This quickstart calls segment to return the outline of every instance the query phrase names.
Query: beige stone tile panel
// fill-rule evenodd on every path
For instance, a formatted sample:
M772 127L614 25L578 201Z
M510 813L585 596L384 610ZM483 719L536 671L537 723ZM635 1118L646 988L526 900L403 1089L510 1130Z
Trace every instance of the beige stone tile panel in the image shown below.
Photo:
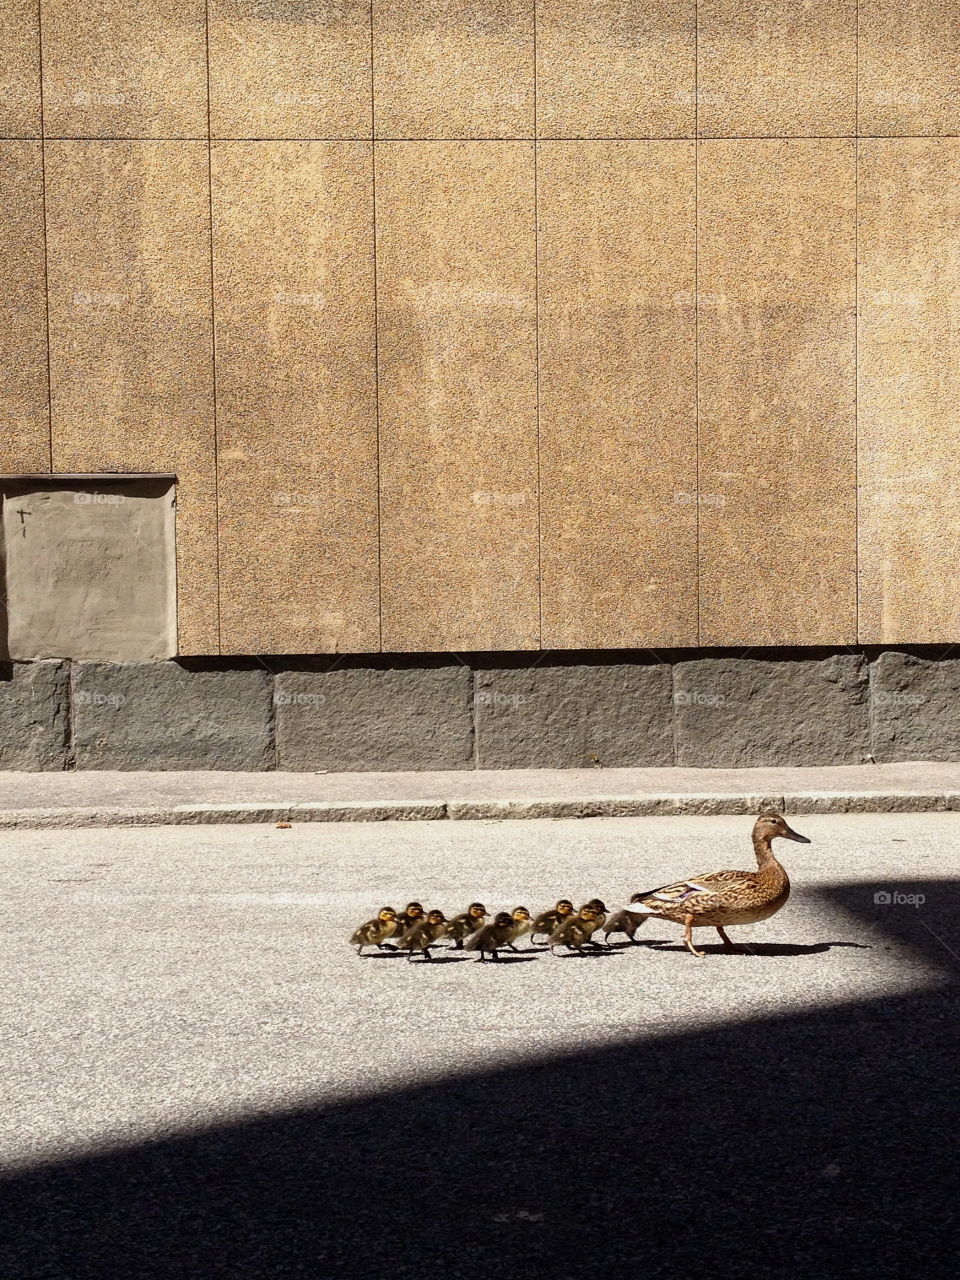
M570 648L697 645L695 249L695 159L693 142L544 142L538 147L540 339L540 418L543 647Z
M953 643L960 632L960 597L957 590L957 566L960 561L960 431L956 410L960 399L960 140L865 140L860 147L859 212L859 315L860 636L862 643Z
M0 294L0 412L0 474L49 470L49 429L45 303L43 206L41 143L28 141L0 141L0 273L4 282Z
M75 0L43 0L43 75L45 130L47 137L199 138L207 136L206 37L204 0L99 0L79 5Z
M532 0L373 0L375 124L377 138L520 138L534 136L534 20Z
M225 653L327 653L379 650L378 518L371 143L358 142L226 142L213 145L213 170L220 516L222 648Z
M851 644L856 638L855 285L855 142L839 140L785 141L714 141L701 144L699 167L699 329L701 645Z
M462 143L384 143L376 145L383 634L384 650L530 649L538 646L536 342L533 143Z
M178 476L177 547L180 651L185 654L216 653L218 647L216 510L207 145L200 142L61 141L47 144L47 186L53 457L55 471L103 471L172 472Z
M960 7L955 0L860 0L859 83L859 131L865 135L960 135Z
M699 128L700 136L845 136L856 132L856 88L857 0L699 0L698 75Z
M41 130L39 11L37 0L0 0L0 137L40 137Z
M538 129L541 137L670 137L694 134L695 123L696 5L693 0L649 0L645 3L616 0L537 0L537 99Z
M211 133L216 138L369 138L371 134L371 71L370 0L210 0L210 61Z

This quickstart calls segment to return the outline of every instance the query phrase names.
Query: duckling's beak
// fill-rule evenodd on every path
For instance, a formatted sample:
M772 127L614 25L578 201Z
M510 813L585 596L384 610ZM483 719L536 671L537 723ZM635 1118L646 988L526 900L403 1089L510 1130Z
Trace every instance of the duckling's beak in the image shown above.
M785 830L781 833L784 837L797 842L807 844L811 843L810 839L796 832L785 823L784 824Z

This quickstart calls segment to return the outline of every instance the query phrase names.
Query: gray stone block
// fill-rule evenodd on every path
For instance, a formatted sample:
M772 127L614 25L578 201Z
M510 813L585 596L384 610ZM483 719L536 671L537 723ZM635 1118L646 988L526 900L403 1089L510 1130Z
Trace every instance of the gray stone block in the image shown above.
M665 664L540 664L536 666L477 670L474 677L478 768L531 768L659 766L673 764L673 739L670 667Z
M865 660L857 654L835 654L823 659L757 659L720 656L677 663L674 690L678 765L706 767L803 766L862 763L869 750L868 677Z
M262 770L276 767L272 727L272 676L263 669L195 670L171 661L133 664L75 663L73 669L72 712L75 762L77 769L162 770L204 769L217 770Z
M338 667L327 672L287 670L277 674L275 694L279 769L340 771L461 769L473 767L473 733L470 698L472 673L460 662L454 661L435 665L399 665L392 667Z
M921 760L942 761L960 760L960 659L926 659L907 653L889 651L880 655L872 665L871 690L872 752L878 762Z
M68 761L69 717L68 713L69 675L66 663L61 661L36 661L38 662L3 664L0 668L0 768L10 770L44 771L64 770Z

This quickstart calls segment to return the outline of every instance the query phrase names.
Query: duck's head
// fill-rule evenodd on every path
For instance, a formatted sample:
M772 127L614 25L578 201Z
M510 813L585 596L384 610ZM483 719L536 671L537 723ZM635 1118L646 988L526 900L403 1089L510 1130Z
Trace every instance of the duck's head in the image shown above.
M600 898L595 898L588 901L581 910L590 909L595 915L599 913L606 913L608 909Z
M467 910L467 914L472 918L482 922L487 913L485 906L481 903L475 902L470 904Z
M574 912L574 908L573 903L569 900L560 900L556 903L555 910L560 917L567 916Z
M421 903L414 901L407 904L404 914L412 918L422 918L424 915L424 909Z
M583 921L589 922L597 919L600 912L599 908L592 904L585 904L581 909L579 913L579 918Z
M427 922L431 924L440 924L445 923L446 918L441 910L437 909L432 909L427 915Z
M383 907L378 913L379 920L386 922L393 922L396 918L397 914L394 908L390 907Z
M532 918L529 910L523 906L517 906L512 913L512 917L514 921L520 923L528 921Z
M776 838L784 838L801 843L810 843L809 838L803 836L792 829L780 813L772 809L762 811L758 817L753 829L753 837L755 841L759 839L768 842Z
M494 923L497 928L506 928L510 927L514 924L514 920L510 913L506 912L500 912L495 917Z

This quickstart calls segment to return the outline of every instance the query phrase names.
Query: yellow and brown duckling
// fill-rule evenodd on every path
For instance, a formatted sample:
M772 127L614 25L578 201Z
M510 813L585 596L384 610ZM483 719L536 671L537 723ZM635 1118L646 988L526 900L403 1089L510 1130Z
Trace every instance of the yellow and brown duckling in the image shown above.
M421 902L411 901L398 916L398 934L402 934L425 919L425 912Z
M533 919L529 910L523 906L517 906L512 913L512 917L516 925L516 930L512 943L514 943L521 937L531 932L533 925ZM512 949L516 950L515 945Z
M382 950L387 940L397 935L399 929L397 911L391 907L385 907L380 910L375 918L361 925L355 930L350 939L351 944L358 946L358 954L362 954L364 946L375 945Z
M552 935L563 921L575 914L575 908L570 900L563 899L558 901L553 909L543 912L535 918L530 932L532 942L539 934Z
M604 946L593 938L593 934L601 928L605 922L607 909L600 899L592 899L582 906L579 912L566 918L548 939L551 951L558 945L564 945L581 954L585 954L583 948L587 943L603 951Z
M481 903L475 901L463 912L452 918L446 925L445 934L454 941L455 949L462 949L465 939L483 926L487 913L485 906Z
M753 827L752 838L758 871L723 870L700 875L634 896L627 910L636 915L640 923L649 915L684 925L684 945L695 956L702 958L704 953L695 949L692 936L693 927L712 927L717 929L726 950L737 951L725 931L725 926L749 924L767 919L782 907L789 897L790 885L786 871L773 855L772 842L776 837L807 844L809 839L792 830L780 813L772 809L761 812Z
M426 960L431 960L430 949L443 935L447 923L443 912L434 908L428 912L423 920L415 924L403 934L398 943L398 949L408 950L408 960L412 959L414 952L420 952Z
M484 961L488 952L494 961L498 960L498 951L505 947L512 946L519 924L509 912L499 912L492 922L483 926L466 944L467 949L480 951L480 962Z

